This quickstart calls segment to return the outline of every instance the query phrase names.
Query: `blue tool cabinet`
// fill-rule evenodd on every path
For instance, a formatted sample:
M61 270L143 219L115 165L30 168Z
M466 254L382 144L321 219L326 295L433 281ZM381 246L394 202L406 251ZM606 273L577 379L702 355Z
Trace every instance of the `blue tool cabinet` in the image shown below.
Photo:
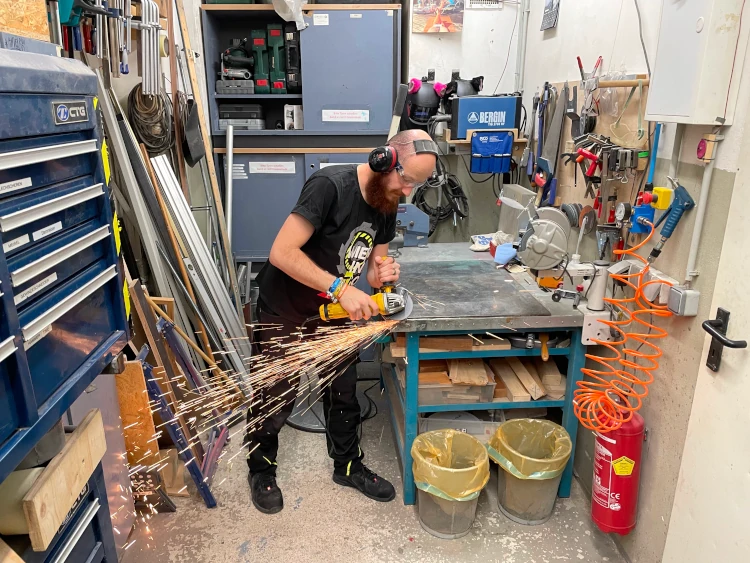
M80 61L0 49L0 267L0 481L4 480L85 389L119 353L129 338L122 291L124 282L113 234L113 215L101 158L101 139L95 104L98 80ZM100 561L108 547L93 558L93 548L79 561ZM99 510L109 521L105 493L98 496L102 505Z

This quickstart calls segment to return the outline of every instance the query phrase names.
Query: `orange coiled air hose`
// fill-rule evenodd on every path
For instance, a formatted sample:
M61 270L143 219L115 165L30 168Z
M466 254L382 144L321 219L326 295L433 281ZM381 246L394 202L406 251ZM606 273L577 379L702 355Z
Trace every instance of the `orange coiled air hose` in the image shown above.
M653 341L666 337L668 333L652 324L653 317L668 317L673 314L665 308L648 300L644 294L645 288L653 284L663 284L661 280L644 281L649 269L649 262L636 252L649 242L654 232L653 223L646 222L650 229L648 236L636 246L623 250L614 250L615 254L629 257L642 262L643 268L637 273L610 274L611 279L633 290L633 297L611 298L603 299L613 307L610 320L597 320L608 327L613 337L611 341L592 339L596 344L604 347L615 355L606 357L586 354L586 358L598 364L597 369L583 368L581 372L590 379L578 382L573 401L574 413L584 427L602 433L606 433L615 430L631 419L634 412L641 408L643 399L648 395L648 387L654 380L653 371L659 368L658 360L662 355L662 349Z

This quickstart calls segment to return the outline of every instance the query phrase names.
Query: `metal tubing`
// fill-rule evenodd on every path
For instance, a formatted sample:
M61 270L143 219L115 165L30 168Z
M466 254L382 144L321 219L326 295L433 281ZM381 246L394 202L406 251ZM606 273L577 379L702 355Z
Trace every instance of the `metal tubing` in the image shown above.
M712 176L719 150L719 142L717 141L714 147L712 158L704 169L699 200L696 207L696 215L694 223L688 260L685 277L685 283L689 285L699 273L696 269L697 256L699 248L711 184Z
M523 88L527 42L527 36L528 20L530 11L529 0L521 0L519 7L520 12L517 16L520 18L519 25L519 30L517 48L517 56L515 78L515 86L514 90L517 92L523 92Z
M227 229L230 243L232 243L232 224L233 202L233 156L234 128L232 124L228 124L226 135L226 176L225 180L226 192L226 203L225 208Z
M669 176L676 179L678 178L679 160L682 148L683 138L684 138L685 124L677 124L676 126L669 171Z
M50 41L58 46L62 47L63 43L62 38L62 32L59 11L58 0L48 0L47 5L49 16L49 25Z

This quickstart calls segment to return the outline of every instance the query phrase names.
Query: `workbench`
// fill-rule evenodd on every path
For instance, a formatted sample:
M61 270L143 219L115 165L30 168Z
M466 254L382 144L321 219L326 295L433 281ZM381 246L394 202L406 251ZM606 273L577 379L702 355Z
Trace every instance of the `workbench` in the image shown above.
M497 268L488 252L477 253L470 251L468 243L432 243L426 248L404 248L397 260L401 265L400 284L418 296L429 299L430 306L424 307L415 300L413 313L393 331L405 333L406 351L406 383L403 392L392 364L383 364L382 373L383 382L390 404L391 419L402 466L404 504L414 504L416 491L413 477L411 447L417 435L420 415L433 412L558 407L563 411L562 424L570 435L574 452L578 425L572 406L573 390L581 379L585 358L581 335L584 316L567 300L552 302L551 293L540 290L529 273L512 274ZM478 350L450 352L419 352L420 336L482 334L488 332L501 336L510 333L569 333L570 343L566 348L549 348L549 356L565 356L568 360L566 393L562 400L504 401L434 405L418 404L419 360L468 358L525 357L541 356L541 349L512 348L508 350ZM570 496L573 468L572 456L561 478L558 496Z

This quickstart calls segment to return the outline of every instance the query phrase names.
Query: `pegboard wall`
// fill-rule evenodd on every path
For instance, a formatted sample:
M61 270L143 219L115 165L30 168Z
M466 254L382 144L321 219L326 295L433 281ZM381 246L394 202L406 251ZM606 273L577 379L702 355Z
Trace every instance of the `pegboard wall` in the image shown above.
M593 96L598 102L599 109L595 128L592 133L609 137L613 143L618 144L625 148L631 148L643 151L648 151L648 131L650 126L653 135L653 124L642 119L642 127L646 132L640 140L637 136L639 114L644 115L648 91L648 86L644 85L640 90L636 87L629 103L623 114L623 110L631 90L630 86L595 90ZM586 191L586 183L579 167L576 184L575 162L565 165L561 157L558 162L557 173L558 184L557 195L562 203L580 203L584 205L593 205L593 199L585 197ZM608 195L615 190L618 201L632 201L642 177L646 175L648 160L640 162L641 170L633 174L628 172L625 183L620 178L602 181L603 200L606 204ZM571 133L571 120L566 117L563 123L563 132L560 143L560 153L575 151ZM577 87L577 108L579 116L585 102L585 94L579 82L569 82L569 95L572 99L573 87ZM558 94L562 92L564 83L552 83L557 89ZM554 108L549 108L547 121L551 121ZM606 223L606 218L603 213L599 223ZM645 75L637 77L645 79Z

